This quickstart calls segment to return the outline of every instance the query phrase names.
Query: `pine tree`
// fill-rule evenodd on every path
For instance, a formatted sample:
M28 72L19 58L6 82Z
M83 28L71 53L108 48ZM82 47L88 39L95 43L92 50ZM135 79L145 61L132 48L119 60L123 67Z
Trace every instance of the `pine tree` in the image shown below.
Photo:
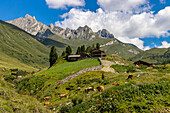
M66 48L66 60L68 60L68 56L71 55L72 51L71 47L69 46L67 47Z
M100 44L98 43L96 43L96 49L100 49Z
M84 45L82 46L81 47L81 52L85 52L85 45Z
M67 47L66 48L66 55L70 55L72 52L72 50L70 46L69 46Z
M90 46L88 46L86 50L86 51L88 54L91 50L92 52L92 47Z
M49 57L50 67L53 66L58 58L58 57L55 46L53 46L52 45L51 50Z
M81 48L79 47L78 46L76 54L79 55L81 52Z
M67 56L66 55L66 52L64 50L61 55L63 57Z

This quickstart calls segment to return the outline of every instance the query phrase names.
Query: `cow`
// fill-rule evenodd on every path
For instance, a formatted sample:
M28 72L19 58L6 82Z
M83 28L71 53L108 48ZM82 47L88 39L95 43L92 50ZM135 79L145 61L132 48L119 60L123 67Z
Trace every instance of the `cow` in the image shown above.
M104 86L98 86L97 88L99 92L104 90Z
M67 95L65 94L61 94L60 97L60 99L65 97L66 99Z
M130 73L127 79L127 80L130 79L132 80L133 79L133 75L131 74Z
M96 90L92 87L88 87L90 88L85 88L85 92L88 93L90 91L94 91Z
M51 105L51 103L49 102L45 102L44 105L45 106Z
M82 89L79 87L76 89L79 91Z
M47 96L49 97L44 97L44 100L48 100L52 97Z
M119 84L118 83L114 83L111 85L119 86Z

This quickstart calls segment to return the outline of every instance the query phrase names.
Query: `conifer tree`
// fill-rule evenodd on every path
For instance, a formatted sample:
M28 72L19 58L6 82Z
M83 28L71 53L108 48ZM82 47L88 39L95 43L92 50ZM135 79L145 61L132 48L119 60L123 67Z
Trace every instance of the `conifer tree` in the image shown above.
M78 46L76 54L79 55L81 52L81 48L79 47Z
M54 65L58 58L58 57L55 46L53 46L52 45L51 50L49 57L50 67Z
M85 45L84 45L82 46L81 47L81 52L85 52Z
M100 49L100 44L98 43L96 43L96 49Z

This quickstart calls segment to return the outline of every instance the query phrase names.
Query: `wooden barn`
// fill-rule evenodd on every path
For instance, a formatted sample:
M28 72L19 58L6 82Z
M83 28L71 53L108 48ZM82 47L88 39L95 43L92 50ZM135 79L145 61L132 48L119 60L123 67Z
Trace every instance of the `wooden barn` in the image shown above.
M152 67L153 65L149 63L148 63L140 60L133 63L137 66L135 67L141 67L139 66L145 65L149 67Z
M96 58L101 57L105 57L106 55L107 54L103 51L98 49L95 49L90 52L91 53L91 57Z

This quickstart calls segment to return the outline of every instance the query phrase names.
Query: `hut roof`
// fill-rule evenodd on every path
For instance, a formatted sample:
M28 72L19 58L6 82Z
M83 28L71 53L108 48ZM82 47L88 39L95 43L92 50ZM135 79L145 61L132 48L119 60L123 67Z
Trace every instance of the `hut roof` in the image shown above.
M72 58L76 58L77 57L78 58L82 56L80 55L70 55L67 57Z

